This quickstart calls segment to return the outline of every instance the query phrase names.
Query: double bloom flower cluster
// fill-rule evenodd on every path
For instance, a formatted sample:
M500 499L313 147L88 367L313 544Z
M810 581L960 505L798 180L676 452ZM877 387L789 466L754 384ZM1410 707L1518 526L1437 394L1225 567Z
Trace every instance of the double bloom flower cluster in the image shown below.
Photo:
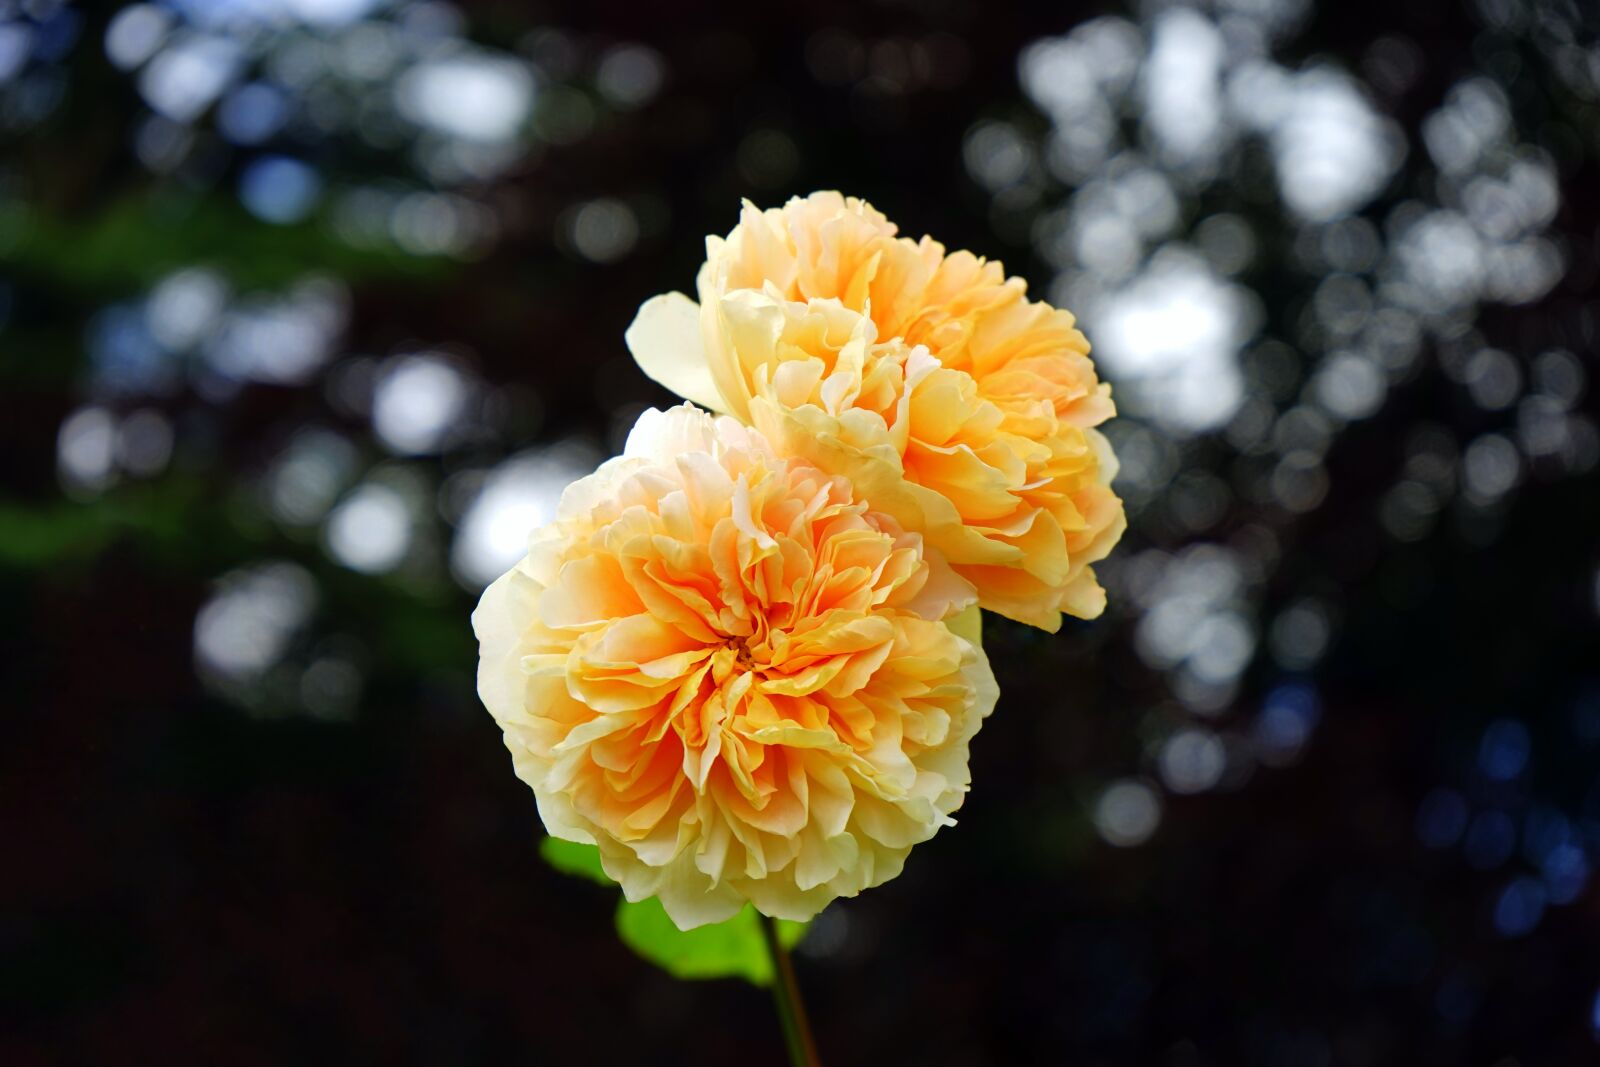
M999 695L979 638L979 607L1054 632L1065 614L1092 619L1106 603L1091 566L1109 552L1126 526L1121 503L1109 488L1116 462L1097 426L1115 412L1071 313L1025 298L1025 284L994 262L906 237L868 204L829 191L762 212L749 203L727 238L708 238L696 302L677 292L650 299L626 334L644 373L692 403L643 414L620 455L566 489L553 522L531 534L528 555L487 589L472 619L480 642L479 689L552 836L598 845L602 865L631 901L655 895L682 929L722 920L750 902L764 914L798 921L899 873L911 848L950 823L969 786L968 745Z

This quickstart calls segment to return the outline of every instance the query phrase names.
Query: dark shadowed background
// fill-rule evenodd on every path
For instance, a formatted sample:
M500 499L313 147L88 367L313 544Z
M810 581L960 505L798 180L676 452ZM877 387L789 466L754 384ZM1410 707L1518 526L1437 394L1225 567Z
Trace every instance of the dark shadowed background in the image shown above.
M629 953L611 930L612 893L544 867L534 805L474 694L470 607L569 481L615 450L639 409L671 400L633 368L621 335L642 299L692 284L705 236L731 228L742 196L767 206L819 187L867 197L909 232L988 254L1079 315L1122 410L1112 427L1132 529L1104 570L1111 610L1052 636L991 619L987 643L1005 695L973 746L973 788L958 825L915 851L901 879L825 912L797 956L826 1063L1270 1065L1581 1064L1600 1053L1600 440L1595 415L1600 79L1596 8L1576 0L1269 0L1017 5L958 0L746 6L684 13L620 3L420 3L397 0L180 0L136 5L0 0L0 701L10 728L0 749L0 1061L23 1063L779 1063L782 1052L767 993L733 980L680 984Z

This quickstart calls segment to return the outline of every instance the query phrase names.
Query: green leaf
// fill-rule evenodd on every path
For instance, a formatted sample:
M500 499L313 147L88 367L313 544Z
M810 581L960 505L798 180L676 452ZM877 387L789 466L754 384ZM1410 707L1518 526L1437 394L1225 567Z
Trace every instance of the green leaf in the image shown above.
M688 931L678 930L656 897L638 903L619 900L615 923L620 937L634 952L680 979L741 977L757 985L769 985L774 975L757 912L749 905L729 920ZM601 868L598 847L547 836L538 845L542 858L558 871L609 886L616 884ZM778 937L785 948L791 948L803 938L809 924L778 920Z
M637 903L620 901L615 921L621 939L641 956L681 979L740 977L756 985L766 986L773 980L773 968L759 924L761 918L750 904L729 920L685 931L679 930L656 897ZM809 924L778 920L779 941L787 948L799 943Z
M540 843L539 849L541 857L552 867L563 873L591 880L603 885L615 885L614 881L605 873L601 864L597 845L569 841L547 835Z
M945 621L946 625L953 633L982 648L982 620L980 608L975 604Z

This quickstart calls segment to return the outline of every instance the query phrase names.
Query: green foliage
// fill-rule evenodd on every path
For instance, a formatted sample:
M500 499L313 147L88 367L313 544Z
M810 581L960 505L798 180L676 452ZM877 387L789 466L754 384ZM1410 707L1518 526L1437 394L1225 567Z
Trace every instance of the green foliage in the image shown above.
M761 986L769 985L774 978L773 966L764 941L757 912L750 904L729 920L685 931L679 930L656 897L637 903L620 900L615 920L620 937L636 952L681 980L736 976ZM778 920L779 940L790 948L803 937L808 924Z
M196 533L212 517L205 512L204 486L195 481L170 476L158 482L120 487L86 503L49 502L43 505L0 496L0 568L38 569L91 558L116 538L131 538L154 553L166 552L193 561L196 544L206 544L205 535Z
M46 509L23 507L0 500L0 566L37 567L65 558L91 555L100 548L111 535L112 529L102 513L85 508L59 506Z
M749 905L729 920L683 932L673 923L657 898L650 898L638 903L619 900L615 924L620 938L639 955L680 979L739 977L758 985L766 986L774 979L773 967L760 926L760 915ZM558 871L605 885L615 885L602 869L597 847L546 836L539 846L542 858ZM778 936L784 947L792 947L802 939L809 924L778 920Z
M594 845L573 842L547 835L541 842L539 850L542 858L552 867L565 874L588 879L603 885L613 885L617 884L604 872L600 861L598 848Z
M435 278L454 269L454 263L441 257L417 257L390 251L354 249L333 235L327 227L310 223L282 227L257 220L228 199L168 197L125 197L85 220L12 210L0 223L0 264L70 290L110 294L146 289L174 270L199 263L220 268L233 283L244 288L277 288L299 279L310 267L353 283L368 278Z

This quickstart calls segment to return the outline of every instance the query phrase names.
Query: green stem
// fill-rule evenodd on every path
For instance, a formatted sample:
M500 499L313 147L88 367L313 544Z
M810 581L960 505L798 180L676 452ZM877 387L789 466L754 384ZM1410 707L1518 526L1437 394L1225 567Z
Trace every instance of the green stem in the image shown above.
M772 987L790 1061L792 1067L820 1067L814 1040L810 1030L790 955L779 939L775 921L768 916L760 915L760 923L768 951L773 964L774 976Z

